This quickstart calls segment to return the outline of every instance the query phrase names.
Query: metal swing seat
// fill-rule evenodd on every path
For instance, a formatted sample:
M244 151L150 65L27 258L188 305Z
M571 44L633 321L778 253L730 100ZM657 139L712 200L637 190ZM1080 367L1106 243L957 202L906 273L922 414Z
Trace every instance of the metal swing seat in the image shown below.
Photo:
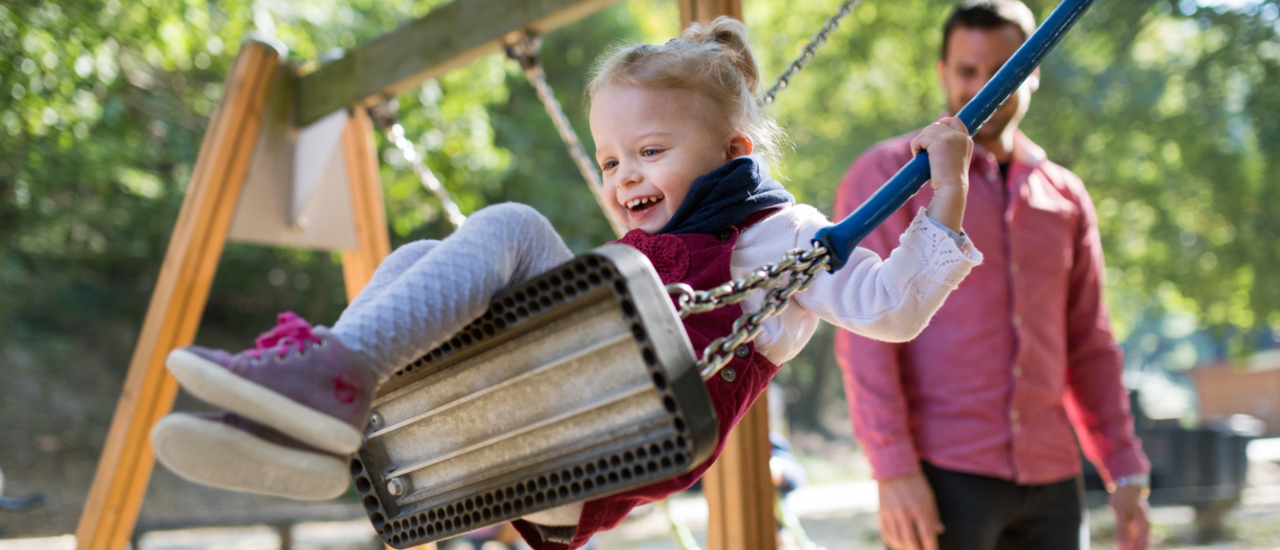
M697 368L693 350L667 293L647 259L629 246L613 245L595 249L494 298L487 312L445 343L397 372L373 401L374 414L364 447L351 461L353 478L375 528L389 545L399 548L414 546L575 501L597 498L679 475L705 460L716 443L715 413Z
M717 441L715 413L703 382L727 363L735 347L756 337L764 320L782 311L794 294L806 289L820 269L839 270L860 241L919 190L929 178L928 153L921 152L846 219L817 233L812 248L788 251L779 263L762 266L746 277L703 292L679 284L664 286L646 256L626 245L607 245L575 258L495 297L486 312L443 344L402 368L378 390L364 446L350 460L352 479L372 523L385 545L405 549L567 504L604 497L682 475L707 459ZM958 115L973 135L1012 94L1094 1L1064 0ZM737 319L730 334L711 343L697 359L680 319L740 301L757 289L768 289L761 308ZM767 103L805 63L856 0L848 0L761 101ZM383 128L408 157L412 150L395 120L384 117ZM423 165L417 174L429 188L448 199L434 179Z

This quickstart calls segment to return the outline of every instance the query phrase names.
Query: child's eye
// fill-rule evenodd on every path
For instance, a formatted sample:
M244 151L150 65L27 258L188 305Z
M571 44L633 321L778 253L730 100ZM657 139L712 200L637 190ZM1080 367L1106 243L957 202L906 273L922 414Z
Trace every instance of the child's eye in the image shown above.
M617 161L610 160L604 162L601 166L602 170L608 170L612 168L617 166Z
M653 156L661 152L663 150L656 148L648 148L642 150L641 155L644 156Z

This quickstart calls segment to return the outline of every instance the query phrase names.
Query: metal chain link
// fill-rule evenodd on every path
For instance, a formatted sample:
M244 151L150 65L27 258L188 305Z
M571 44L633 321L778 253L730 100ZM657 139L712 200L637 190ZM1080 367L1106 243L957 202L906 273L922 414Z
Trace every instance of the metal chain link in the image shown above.
M607 205L602 193L602 182L594 163L586 153L584 148L561 105L556 98L539 61L540 39L522 31L519 39L508 42L506 46L506 54L519 63L527 79L534 88L538 97L549 115L568 151L609 223L617 236L622 237L628 230L614 217Z
M787 87L791 78L797 74L814 56L816 50L826 42L829 36L839 25L840 21L850 13L853 8L860 4L860 0L845 0L834 15L828 19L822 28L814 34L809 44L805 46L800 57L791 63L788 67L775 81L773 87L760 98L760 105L765 106L772 104L778 92Z
M745 277L705 291L696 291L683 282L666 286L669 293L677 296L677 309L682 319L692 314L709 311L745 300L749 293L758 289L771 289L765 296L760 309L745 314L734 322L730 334L713 341L705 348L698 367L704 381L713 376L730 361L735 348L757 337L763 320L783 312L793 295L808 288L814 280L814 275L826 265L830 258L829 251L819 244L810 249L797 248L786 252L780 262L761 266Z
M413 143L405 137L405 132L396 115L397 103L394 98L386 98L368 109L370 117L383 134L400 153L425 188L432 192L438 199L447 220L456 228L462 225L466 219L453 199L435 175L425 163L425 159L418 153Z

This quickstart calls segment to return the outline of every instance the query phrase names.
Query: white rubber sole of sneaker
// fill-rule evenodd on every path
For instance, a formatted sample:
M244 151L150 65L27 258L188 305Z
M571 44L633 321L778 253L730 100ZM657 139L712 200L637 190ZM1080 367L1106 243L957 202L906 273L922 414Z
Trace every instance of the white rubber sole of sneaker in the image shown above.
M288 448L264 440L234 427L221 423L179 413L166 416L153 427L151 437L157 460L180 477L199 484L229 490L276 496L305 501L317 501L333 499L345 493L350 483L346 462L334 456Z
M184 350L176 349L167 356L166 366L184 388L201 400L277 430L295 439L324 451L342 455L354 453L363 444L363 435L350 424L301 404L281 394L236 375L223 367Z

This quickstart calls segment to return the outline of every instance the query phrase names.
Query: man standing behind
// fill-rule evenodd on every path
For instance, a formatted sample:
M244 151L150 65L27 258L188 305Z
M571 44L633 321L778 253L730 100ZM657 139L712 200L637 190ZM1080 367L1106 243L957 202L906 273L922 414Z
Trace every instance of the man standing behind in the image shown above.
M1079 178L1045 158L1044 151L1016 129L1038 84L1038 70L975 136L965 234L985 256L917 339L903 345L877 342L842 331L835 340L855 430L879 482L881 535L892 548L913 550L1076 549L1089 547L1078 458L1071 427L1109 485L1122 549L1146 549L1149 525L1146 498L1150 466L1135 435L1122 380L1122 357L1109 329L1109 314L1102 300L1103 257L1092 202ZM958 112L1033 32L1035 25L1031 10L1016 0L969 0L958 6L946 23L938 71L951 113ZM911 159L910 134L877 144L854 163L836 195L836 218L847 216ZM927 186L861 244L887 256L916 211L930 201L932 190Z

